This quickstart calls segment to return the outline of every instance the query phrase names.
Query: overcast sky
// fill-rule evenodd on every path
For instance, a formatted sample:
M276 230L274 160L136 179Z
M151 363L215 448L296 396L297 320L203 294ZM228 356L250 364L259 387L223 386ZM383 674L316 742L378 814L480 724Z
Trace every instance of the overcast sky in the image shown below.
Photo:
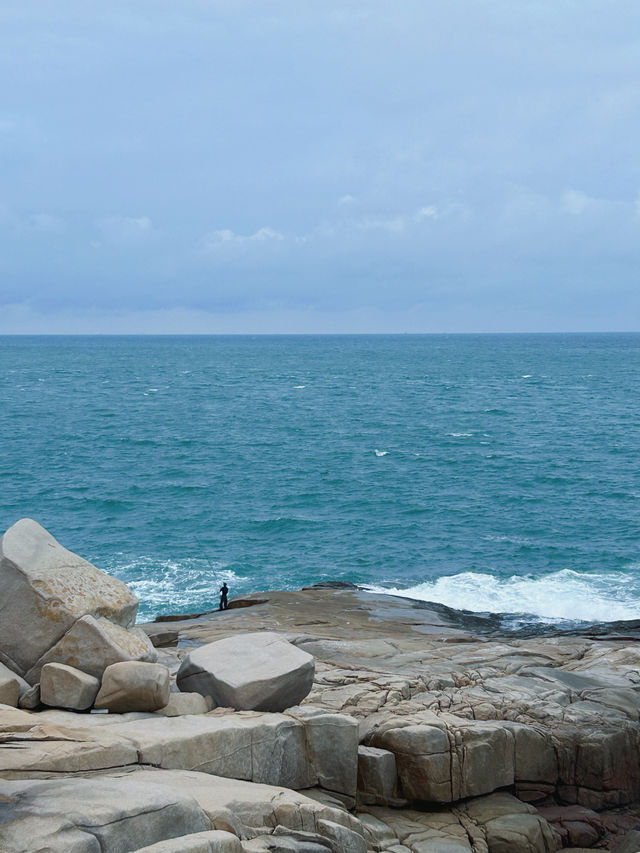
M635 0L384 0L108 0L4 0L0 6L0 332L370 332L640 330L640 4Z

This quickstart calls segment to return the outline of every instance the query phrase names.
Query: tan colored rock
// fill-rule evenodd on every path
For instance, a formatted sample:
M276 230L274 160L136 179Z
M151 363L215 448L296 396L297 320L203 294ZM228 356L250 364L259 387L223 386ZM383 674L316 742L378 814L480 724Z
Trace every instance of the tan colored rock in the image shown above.
M242 845L237 836L227 832L216 830L211 830L206 832L197 833L161 841L153 845L138 849L135 853L242 853Z
M95 709L106 709L114 713L123 713L139 711L153 712L166 706L170 697L170 678L168 669L160 664L135 661L128 661L113 664L107 667L104 672L101 685L94 704Z
M19 680L15 677L0 677L0 703L6 705L17 707L19 696Z
M40 692L40 684L38 683L28 688L24 693L20 695L18 702L18 708L26 710L35 710L41 705Z
M43 655L25 675L26 680L33 684L39 681L41 669L47 663L65 663L100 679L106 667L119 662L132 661L155 662L157 658L157 653L144 632L137 628L126 629L106 619L86 615L76 621L66 634L50 649Z
M0 849L5 853L32 853L43 850L49 853L80 853L84 851L134 851L164 840L210 830L210 822L194 799L176 789L154 785L148 780L98 777L80 778L65 779L0 781Z
M64 774L80 773L139 764L139 756L135 746L107 727L97 726L91 730L61 726L40 724L38 719L48 712L34 715L24 711L15 711L23 716L1 726L0 744L5 748L0 748L0 776L9 779L52 773L62 778ZM5 709L0 707L0 720L6 719ZM91 715L82 715L82 721Z
M125 628L132 626L135 620L138 603L137 598L122 582L103 573L86 561L64 548L43 528L32 519L22 519L12 526L0 540L0 582L3 592L0 602L0 660L19 673L26 673L53 646L60 640L79 618L88 614L99 618L103 617Z
M0 773L6 777L23 773L49 772L66 773L140 764L168 769L193 770L216 775L297 789L330 783L333 793L354 797L357 766L357 725L347 717L343 726L333 715L320 715L312 735L308 735L307 724L288 715L248 712L181 716L168 718L153 714L102 714L78 715L61 711L46 711L35 715L13 710L0 713L0 732L6 719L4 740L20 742L20 749L0 750ZM316 750L308 743L324 733L331 745L331 729L339 733L332 743L353 743L352 749L333 766L329 749Z
M400 725L375 734L371 742L376 747L390 751L395 755L403 795L410 799L423 800L433 802L450 802L456 799L453 788L451 750L449 738L445 725L434 719L434 725Z
M371 747L359 746L358 751L358 792L365 802L385 805L394 797L397 775L396 761L393 753L386 750Z
M213 827L232 832L242 838L249 838L257 834L270 833L275 837L301 839L301 833L322 836L333 853L342 853L342 848L336 846L333 840L337 837L337 830L323 825L323 821L346 828L358 836L363 836L363 829L359 821L346 811L321 804L296 791L278 786L251 783L193 772L177 771L170 772L141 769L130 775L150 779L154 785L166 785L196 800L210 820Z
M332 845L332 849L341 853L367 853L367 845L362 833L353 828L347 827L333 821L324 819L319 819L317 823L317 827L321 834L328 838Z
M19 696L21 696L30 689L30 684L17 673L2 663L0 661L0 679L17 679L19 686Z
M312 656L294 646L273 631L229 637L196 649L186 656L178 673L177 680L181 690L210 696L217 705L242 710L257 710L277 712L299 704L308 694L313 683L314 661Z
M489 853L550 853L562 848L560 834L531 806L521 802L508 793L497 793L468 801L463 807L463 811L484 830Z
M288 709L287 714L303 722L305 740L304 749L307 761L314 769L316 783L325 790L345 794L351 798L355 798L357 789L358 724L352 717L342 714L328 714L309 706Z
M142 769L132 772L121 771L90 777L74 777L69 779L0 781L0 849L5 853L32 853L36 849L56 853L100 850L148 853L236 853L240 849L237 837L248 838L260 836L281 846L269 845L262 849L328 853L364 853L362 829L358 820L347 813L318 803L293 790L226 779L200 773Z
M42 668L40 676L40 700L44 705L78 711L83 711L92 707L100 686L98 679L73 667L63 664L49 663Z
M211 700L198 693L193 693L171 692L168 703L163 707L155 711L156 714L168 717L204 714L211 710L213 704Z

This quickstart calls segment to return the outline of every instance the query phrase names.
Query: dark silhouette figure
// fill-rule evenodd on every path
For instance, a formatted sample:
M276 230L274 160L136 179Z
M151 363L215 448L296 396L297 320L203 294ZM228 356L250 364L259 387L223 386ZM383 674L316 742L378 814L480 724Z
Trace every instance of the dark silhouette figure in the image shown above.
M226 582L223 582L223 585L220 590L220 601L219 610L224 610L228 609L228 588Z

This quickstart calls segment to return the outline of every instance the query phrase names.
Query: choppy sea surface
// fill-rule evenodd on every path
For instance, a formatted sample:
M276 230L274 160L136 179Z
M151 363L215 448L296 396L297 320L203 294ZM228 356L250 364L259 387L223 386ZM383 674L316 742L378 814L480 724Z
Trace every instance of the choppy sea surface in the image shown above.
M385 591L469 610L531 615L543 622L640 619L640 335L587 335L147 337L0 337L0 526L4 530L22 516L34 517L65 545L130 584L141 598L141 619L161 613L198 611L214 607L223 580L233 595L272 588L294 588L324 580L347 580Z

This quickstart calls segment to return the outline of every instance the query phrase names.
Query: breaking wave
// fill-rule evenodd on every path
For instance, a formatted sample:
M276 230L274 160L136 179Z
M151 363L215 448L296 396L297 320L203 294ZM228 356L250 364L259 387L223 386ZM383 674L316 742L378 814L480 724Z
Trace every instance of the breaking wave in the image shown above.
M486 573L468 572L443 577L405 588L374 586L367 586L368 591L439 603L455 609L483 612L525 614L536 617L542 622L572 621L604 622L640 619L640 583L637 572L579 573L568 568L542 576L513 576L502 579Z

